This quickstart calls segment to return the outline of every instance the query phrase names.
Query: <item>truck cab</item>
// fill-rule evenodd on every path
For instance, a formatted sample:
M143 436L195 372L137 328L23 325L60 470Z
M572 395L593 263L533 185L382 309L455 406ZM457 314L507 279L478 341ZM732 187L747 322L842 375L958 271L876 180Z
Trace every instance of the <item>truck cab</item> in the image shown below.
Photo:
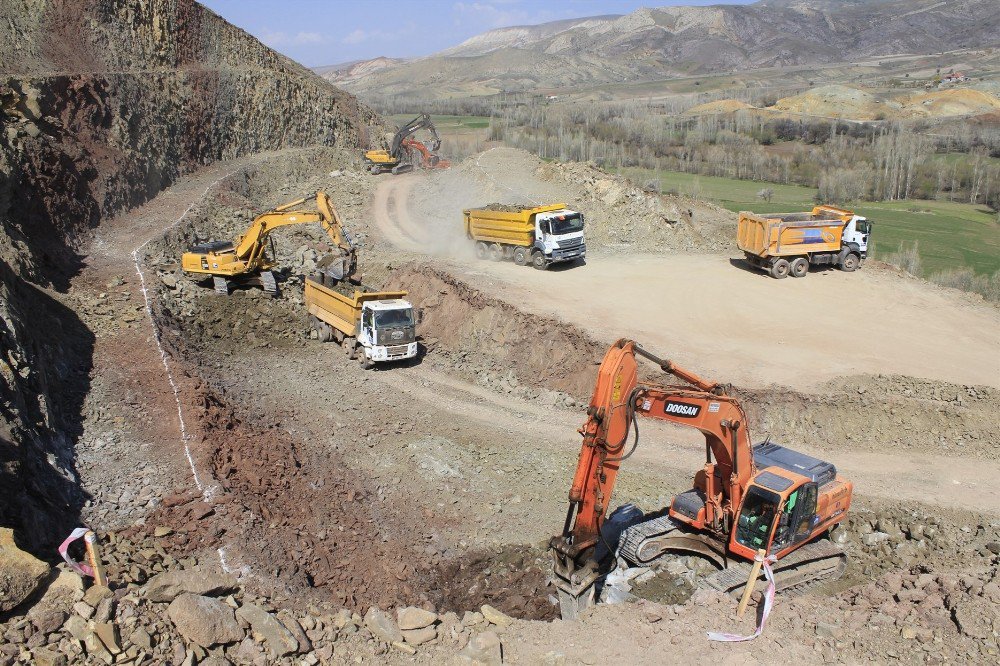
M866 258L868 243L871 231L871 222L864 217L856 215L853 215L850 221L845 225L842 237L842 242L843 246L857 253L861 259Z
M535 248L541 251L544 255L546 262L551 263L570 261L580 258L584 258L586 254L586 248L584 236L584 218L581 213L567 209L562 209L550 212L538 213L535 217Z
M406 359L415 357L417 353L417 343L415 337L416 318L411 303L402 299L387 299L383 300L364 301L356 338L361 352L369 363L382 362Z

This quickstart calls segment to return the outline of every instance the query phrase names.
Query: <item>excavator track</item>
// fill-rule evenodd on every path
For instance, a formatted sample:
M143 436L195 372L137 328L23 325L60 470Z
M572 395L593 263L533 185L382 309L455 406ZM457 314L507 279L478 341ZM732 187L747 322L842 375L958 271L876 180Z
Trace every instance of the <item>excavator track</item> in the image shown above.
M275 275L270 271L263 271L260 275L260 280L263 290L272 296L277 295L277 289L278 291Z
M777 591L787 594L798 594L819 583L840 577L846 569L846 555L840 547L826 539L820 539L799 548L773 565ZM666 515L631 526L624 531L619 542L619 555L634 566L648 566L661 557L671 548L670 541L685 540L683 551L690 552L691 537L698 537L683 530L682 525ZM713 557L713 552L698 551L721 566L728 563L728 567L700 579L700 585L731 594L740 594L746 585L752 566L751 562Z

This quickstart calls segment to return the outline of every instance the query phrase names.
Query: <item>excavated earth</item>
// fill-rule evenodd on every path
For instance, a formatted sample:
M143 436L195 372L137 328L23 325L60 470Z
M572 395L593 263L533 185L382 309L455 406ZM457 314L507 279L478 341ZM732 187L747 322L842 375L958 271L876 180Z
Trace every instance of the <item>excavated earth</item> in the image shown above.
M696 589L689 562L670 560L632 603L598 606L573 623L558 620L544 544L561 527L585 409L601 357L609 344L664 313L666 301L634 299L680 286L748 285L746 301L773 285L727 262L735 221L730 213L701 201L648 193L591 165L544 163L521 151L492 149L441 173L373 177L363 171L357 147L373 115L190 3L153 2L132 13L103 0L85 6L97 23L132 25L140 45L165 22L178 21L176 53L146 52L146 63L177 70L208 59L216 68L151 84L140 76L39 77L43 65L67 66L73 43L18 53L23 73L0 88L10 130L4 143L3 252L0 257L4 482L3 524L17 527L18 545L54 565L53 546L80 522L102 535L113 594L83 584L61 564L32 597L0 613L0 663L483 663L662 663L664 659L705 663L995 662L1000 656L1000 502L994 419L1000 394L989 351L976 348L1000 322L990 305L869 265L857 274L819 273L766 293L785 307L806 306L812 289L856 289L868 299L899 293L892 316L934 324L898 334L937 341L954 324L970 329L950 368L922 356L906 374L875 353L810 373L809 344L775 375L731 361L760 351L726 326L705 325L676 308L657 342L692 368L735 377L757 442L767 437L832 461L857 485L850 519L832 535L850 556L844 577L795 597L780 596L762 637L743 644L708 643L705 631L752 632L755 618L735 619L733 598ZM280 292L276 299L250 288L225 297L179 271L180 254L194 241L235 237L257 212L320 190L328 191L358 248L365 284L405 289L422 315L417 360L365 371L337 346L310 339L301 286L327 248L321 229L291 227L275 233ZM562 200L588 218L588 263L545 272L477 262L459 230L461 207L489 203L538 203ZM650 422L616 489L616 501L655 511L688 486L702 450L697 433ZM63 93L69 79L102 89L108 115L101 134L77 145L59 139L85 109L106 108ZM268 76L294 91L287 134L274 136L281 118L257 116ZM56 22L48 8L9 23L29 45ZM155 100L172 132L129 125L158 111L129 115L129 104ZM87 183L69 182L44 157L58 147ZM230 100L233 134L210 122L209 100ZM61 192L46 214L19 192ZM622 289L620 274L678 269ZM110 33L84 31L88 53L97 54ZM269 71L266 75L236 66L239 52ZM400 635L396 620L431 622ZM211 137L203 147L173 143L191 136ZM87 192L86 209L75 208L73 191ZM756 334L762 327L747 319L738 333ZM152 154L167 156L161 165L142 162ZM136 145L147 134L163 146Z

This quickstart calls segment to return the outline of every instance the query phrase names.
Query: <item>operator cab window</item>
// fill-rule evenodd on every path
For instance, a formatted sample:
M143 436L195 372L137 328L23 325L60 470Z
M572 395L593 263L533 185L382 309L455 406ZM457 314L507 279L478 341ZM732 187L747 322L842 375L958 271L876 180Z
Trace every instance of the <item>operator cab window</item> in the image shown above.
M739 544L755 550L767 547L777 508L780 502L780 496L753 485L749 490L743 504L743 509L738 520L736 540Z

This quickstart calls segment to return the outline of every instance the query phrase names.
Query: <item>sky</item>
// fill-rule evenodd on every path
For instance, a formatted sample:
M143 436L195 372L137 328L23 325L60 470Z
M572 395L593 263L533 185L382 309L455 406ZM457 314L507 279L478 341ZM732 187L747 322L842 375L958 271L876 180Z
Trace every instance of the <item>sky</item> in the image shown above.
M752 0L664 0L660 2L635 0L200 0L204 4L230 22L254 35L267 45L307 66L314 67L384 56L405 58L430 54L458 44L473 36L495 28L606 14L627 14L643 6L730 4L747 4Z

